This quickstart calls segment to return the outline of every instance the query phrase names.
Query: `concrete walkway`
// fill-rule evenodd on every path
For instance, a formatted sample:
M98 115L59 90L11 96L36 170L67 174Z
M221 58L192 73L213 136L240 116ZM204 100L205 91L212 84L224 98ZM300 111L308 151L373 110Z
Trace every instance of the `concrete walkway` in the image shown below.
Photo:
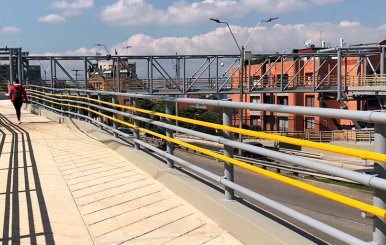
M8 101L0 101L0 147L1 152L0 163L0 243L5 244L171 244L239 244L241 243L193 207L174 194L147 174L103 144L93 138L63 124L59 124L22 110L22 124L17 125L13 107Z

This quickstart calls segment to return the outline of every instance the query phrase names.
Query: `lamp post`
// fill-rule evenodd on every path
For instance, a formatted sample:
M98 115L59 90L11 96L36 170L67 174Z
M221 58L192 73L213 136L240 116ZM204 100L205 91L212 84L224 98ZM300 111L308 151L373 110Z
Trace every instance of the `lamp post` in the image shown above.
M111 56L111 55L106 46L106 45L98 43L97 42L96 46L103 47L104 47L105 51L106 49L107 54Z
M238 48L240 52L240 65L239 82L239 86L240 92L239 97L240 97L239 101L243 103L243 86L245 55L245 48L249 43L252 37L258 28L262 21L263 22L270 22L274 20L278 19L278 17L271 17L271 18L264 20L260 20L255 27L253 31L245 45L241 46L241 49L228 23L224 21L220 21L219 19L214 18L210 18L210 20L215 22L218 23L222 23L226 24ZM243 119L243 109L239 108L239 128L242 129ZM242 142L243 138L242 139L242 134L239 134L239 141ZM242 152L239 148L239 154L240 156Z

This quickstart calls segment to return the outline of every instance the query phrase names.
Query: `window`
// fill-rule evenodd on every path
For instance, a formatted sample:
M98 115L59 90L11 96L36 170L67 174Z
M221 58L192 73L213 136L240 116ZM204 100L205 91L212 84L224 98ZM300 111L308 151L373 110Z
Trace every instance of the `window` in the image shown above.
M311 117L306 117L305 120L305 125L306 123L305 128L308 129L313 129L315 126L315 118Z
M278 117L278 130L281 131L288 131L288 118L286 117Z
M259 103L260 101L260 96L254 96L252 97L251 98L251 102L254 103Z
M306 106L309 107L315 107L315 98L312 94L312 96L306 96Z
M256 86L260 84L260 78L262 77L258 76L253 76L252 79L253 86Z
M312 84L312 80L313 76L314 73L305 73L305 75L306 79L305 84L310 85Z
M288 105L288 96L278 96L277 99L277 104L284 105Z
M272 103L271 100L271 96L265 96L267 95L263 96L264 100L264 104L271 104Z
M250 117L251 121L251 125L253 126L260 125L258 123L260 119L260 116L252 116Z

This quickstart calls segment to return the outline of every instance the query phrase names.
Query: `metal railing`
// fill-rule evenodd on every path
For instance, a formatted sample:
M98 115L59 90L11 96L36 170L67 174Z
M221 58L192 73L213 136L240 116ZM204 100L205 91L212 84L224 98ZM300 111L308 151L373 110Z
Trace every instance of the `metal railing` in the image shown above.
M322 131L316 131L318 132L310 131L264 131L262 132L266 133L289 137L301 139L318 142L343 142L362 143L366 143L370 144L374 143L374 137L375 133L373 129L367 130L344 130Z
M77 117L99 125L111 131L116 135L128 135L118 130L118 125L132 128L134 132L132 139L136 148L145 147L166 158L169 167L173 168L175 164L179 164L224 186L226 198L233 199L236 191L267 205L280 212L348 244L362 244L366 242L333 227L301 213L252 191L234 182L233 169L234 165L298 188L365 212L374 216L375 222L374 243L381 242L385 235L382 230L386 216L386 205L378 200L385 200L383 194L386 190L386 181L380 176L368 175L321 163L311 159L307 159L235 141L228 137L216 136L173 125L172 120L211 128L224 131L228 136L230 132L276 141L314 148L376 161L375 171L385 167L386 157L386 113L372 112L347 111L334 109L273 105L194 99L167 97L109 92L99 92L88 90L62 89L53 89L35 86L30 86L28 90L33 106L41 107L59 113L63 116ZM375 123L375 134L376 148L379 153L336 146L288 137L232 127L228 118L232 118L232 108L239 108L268 111L349 119ZM247 163L240 159L233 158L233 148L237 148L325 173L329 174L375 188L375 205L370 205L343 195L326 190L283 175L265 170ZM171 115L173 104L184 103L223 107L224 124L217 124ZM225 162L225 176L219 176L179 158L174 155L174 144L184 147ZM175 132L187 134L224 145L224 155L172 137ZM164 101L166 109L165 113L155 112L138 108L138 99L147 99ZM166 141L166 151L153 146L140 139L140 133L145 133ZM116 103L117 96L129 98L133 101L133 105L124 105ZM148 129L149 124L166 130L166 134L158 133ZM151 119L146 115L165 119L161 121ZM96 120L97 116L105 120ZM109 120L114 123L102 123Z

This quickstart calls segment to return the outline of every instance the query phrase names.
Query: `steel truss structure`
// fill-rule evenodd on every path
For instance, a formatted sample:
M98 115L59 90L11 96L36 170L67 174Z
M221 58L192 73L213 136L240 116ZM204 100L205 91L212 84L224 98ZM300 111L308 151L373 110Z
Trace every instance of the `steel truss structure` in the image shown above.
M268 93L311 92L335 94L338 101L353 95L373 94L382 95L386 93L385 60L385 46L380 45L366 46L340 47L329 49L322 49L313 53L253 54L240 65L241 55L178 55L144 56L39 56L31 55L20 48L0 48L0 59L5 67L9 67L7 74L3 73L0 79L9 83L18 77L22 82L57 87L57 81L61 80L75 88L92 88L90 82L93 78L90 72L90 66L95 69L93 74L99 74L99 79L111 84L110 91L121 92L131 92L151 94L185 95L194 94L210 94L217 95L221 94L256 93ZM32 71L31 64L39 64L44 72L49 71L48 78L46 73L44 78L34 79L28 76L28 71ZM104 72L96 64L102 61L108 61L112 62L110 78L105 77ZM78 74L74 77L71 73L73 69L83 72L83 78L78 81ZM134 71L124 61L134 62L137 66ZM130 76L122 77L122 67ZM48 69L43 69L42 62L48 64ZM243 74L242 83L239 75ZM136 84L136 86L127 86L131 84Z

